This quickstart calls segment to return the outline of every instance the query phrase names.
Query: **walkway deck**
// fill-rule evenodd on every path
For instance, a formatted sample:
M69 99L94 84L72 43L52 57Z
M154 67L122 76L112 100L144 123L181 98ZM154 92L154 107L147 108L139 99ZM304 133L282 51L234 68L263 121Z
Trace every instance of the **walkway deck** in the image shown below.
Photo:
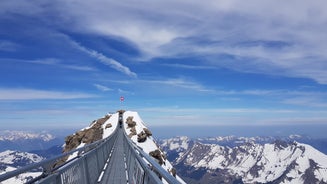
M127 176L125 167L124 154L123 140L124 141L123 129L119 128L117 134L118 132L117 138L112 155L110 160L108 166L105 171L101 182L100 183L107 184L111 184L117 183L122 184L127 183Z

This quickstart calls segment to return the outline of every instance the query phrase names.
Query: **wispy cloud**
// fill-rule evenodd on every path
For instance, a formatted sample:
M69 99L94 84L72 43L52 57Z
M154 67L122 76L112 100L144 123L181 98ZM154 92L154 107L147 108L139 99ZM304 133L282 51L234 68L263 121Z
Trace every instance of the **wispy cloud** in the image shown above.
M131 1L120 2L112 1L103 2L98 0L94 1L69 1L60 0L50 3L42 2L24 3L24 6L17 6L18 0L0 4L5 11L0 12L2 16L16 14L30 16L50 12L60 16L54 16L60 24L60 29L83 33L114 37L125 43L136 47L142 53L140 58L132 58L136 60L142 59L149 61L154 58L187 57L200 56L203 60L202 64L211 67L222 67L241 72L246 72L311 79L321 84L327 84L327 62L327 39L325 35L327 16L325 9L327 2L322 0L318 0L314 2L290 0L291 1L271 0L266 1L254 0L250 2L234 0L228 0L216 1L206 0L199 2L194 0L177 2L173 0L152 2L141 0L136 4ZM127 75L135 77L135 73L119 62L96 51L75 43L77 48L107 65ZM186 65L176 65L175 67L193 68Z
M94 95L85 93L75 92L52 91L33 89L12 89L0 88L0 100L31 100L46 99L50 100L59 99L75 99L88 98L92 98L97 97Z
M327 39L325 35L327 14L324 9L327 5L326 1L311 2L307 1L277 1L271 0L267 1L253 0L249 3L244 1L214 1L208 0L199 2L190 0L178 2L174 1L159 1L155 3L147 1L140 1L136 4L132 2L101 2L102 7L97 3L85 1L60 1L54 4L56 11L68 18L61 21L69 27L82 32L98 34L106 36L114 36L137 46L143 54L143 59L149 59L159 57L183 57L202 56L206 64L217 67L224 67L241 72L247 72L290 77L303 77L312 79L321 84L327 84L326 63L327 55L325 51L327 47ZM131 76L136 76L109 58L105 59L103 54L84 48L79 48L86 53ZM234 58L232 62L223 60L225 55ZM66 20L74 20L74 25L70 25L71 21ZM175 67L189 67L180 65Z
M88 66L77 65L67 64L63 63L60 59L50 58L44 58L46 59L41 59L30 61L27 62L38 64L51 65L60 67L74 70L85 71L96 71L96 69L92 67Z
M43 65L47 65L64 68L73 70L84 71L95 71L98 70L94 68L89 66L80 65L68 64L59 59L55 58L47 58L31 60L25 60L8 58L6 59L0 59L0 61L4 61L19 62L34 64Z
M288 104L299 106L313 107L326 108L327 106L326 95L325 97L313 96L296 96L298 97L294 97L288 98L282 101L283 103Z
M232 126L236 125L247 126L260 126L283 125L315 124L326 124L327 121L326 110L319 111L313 110L286 109L266 108L192 108L161 107L160 107L153 107L149 108L141 108L136 110L144 114L155 114L155 117L148 117L161 126L191 125L196 126L210 125L211 126Z
M106 86L98 84L93 84L98 90L105 91L111 91L114 90Z
M137 74L133 72L127 67L123 65L119 62L102 54L102 53L96 51L85 47L78 43L72 40L71 39L71 44L76 48L92 57L96 59L102 63L109 66L114 69L127 75L134 78L137 77Z
M164 66L172 67L176 68L189 69L203 70L208 69L217 69L217 67L205 65L193 65L179 64L175 63L173 64L161 64Z
M146 83L158 85L164 85L174 87L184 88L187 89L200 92L215 92L215 91L204 86L197 82L192 81L181 78L170 78L172 79L155 80L157 79L151 80L139 80L139 82L144 83Z
M130 91L124 90L119 88L118 91L119 94L126 95L134 95L135 93Z
M5 40L0 40L0 51L6 51L10 52L15 51L19 48L19 45L13 42Z

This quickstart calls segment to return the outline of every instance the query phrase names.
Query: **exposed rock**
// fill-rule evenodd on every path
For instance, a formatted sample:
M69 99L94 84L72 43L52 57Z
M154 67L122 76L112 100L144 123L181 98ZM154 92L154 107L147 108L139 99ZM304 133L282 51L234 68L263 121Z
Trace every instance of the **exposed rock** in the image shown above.
M133 120L133 116L129 116L126 120L126 124L129 126L126 128L131 128L135 126L136 126L136 122L134 121Z
M65 138L65 145L63 149L63 153L68 152L76 148L82 143L90 144L98 140L102 139L103 134L103 130L102 125L111 117L110 115L106 115L106 116L97 120L92 121L91 126L90 128L79 131L74 134L70 135ZM55 163L53 167L59 166L63 163L68 159L68 155L67 157ZM113 126L109 123L110 124L107 124L105 128L109 128Z
M80 145L82 137L80 132L79 135L77 132L76 134L67 136L65 139L65 148L64 146L63 152L67 152L74 149L78 147L78 145Z
M164 164L164 163L161 152L159 149L156 149L156 150L149 152L149 155L156 159L160 165Z
M110 128L113 126L111 125L113 124L109 123L105 126L105 129Z
M131 133L135 133L135 136L137 132L135 126L131 128L130 131Z
M111 115L106 115L106 116L97 120L97 123L101 125L103 125L109 118L110 120Z
M96 123L97 120L93 120L90 124L91 127L92 125L92 124Z
M130 138L131 138L137 134L131 133L127 136Z
M91 127L89 130L88 128L86 132L85 130L84 138L83 136L82 142L88 144L92 143L98 140L102 139L103 131L103 129L101 128L95 127Z
M129 135L130 138L135 135L137 135L136 129L135 126L131 128L130 131L131 133Z
M175 177L176 177L177 172L175 168L172 168L168 171Z
M142 132L136 135L138 136L137 141L140 143L145 142L147 138L147 134L142 131Z
M143 128L143 130L148 137L151 136L152 136L152 132L148 129L147 128Z

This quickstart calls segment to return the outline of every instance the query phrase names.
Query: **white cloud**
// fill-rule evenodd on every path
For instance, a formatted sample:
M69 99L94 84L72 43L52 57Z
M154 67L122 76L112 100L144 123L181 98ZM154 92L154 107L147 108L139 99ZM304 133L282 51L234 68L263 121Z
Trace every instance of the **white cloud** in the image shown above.
M98 89L102 91L111 91L114 90L106 86L98 84L94 84L94 86Z
M96 97L95 95L84 93L76 92L72 92L52 91L43 90L31 89L8 89L0 88L0 100L29 100L48 99L48 100L55 99L73 99L88 98L92 98Z
M172 64L163 64L163 66L165 66L177 68L187 69L202 70L213 69L217 69L217 67L212 66L196 65L191 65L181 64L176 63Z
M308 78L322 84L327 84L327 51L326 23L327 19L327 1L321 0L312 1L254 0L247 1L237 0L222 0L216 1L210 0L198 1L194 0L182 1L175 1L171 0L154 2L141 0L136 3L132 1L106 1L96 0L92 1L80 0L67 1L63 0L58 0L50 3L46 6L39 2L21 4L16 1L2 2L2 14L15 13L30 15L41 14L45 12L62 16L54 16L60 24L60 29L80 33L114 37L137 48L143 54L134 60L149 60L156 57L182 57L203 56L202 64L217 67L225 67L238 71L290 77ZM100 53L77 44L80 50L123 73L133 77L137 75L118 62ZM232 61L225 61L221 56L228 55L234 57Z
M117 61L111 58L109 58L104 55L103 54L91 49L85 47L78 43L74 41L71 41L71 44L76 48L94 58L95 58L102 63L109 66L114 69L127 75L131 77L137 77L137 74L133 72L127 67L123 65Z
M313 95L314 96L300 96L288 98L284 100L283 99L283 103L288 104L299 106L311 107L315 107L326 108L327 106L327 104L326 97L321 97Z
M139 80L138 82L151 84L158 85L164 85L168 86L173 87L183 88L195 91L200 92L214 93L215 91L206 87L199 83L181 78L170 78L172 79L156 80Z
M130 91L124 90L119 88L118 91L119 94L128 95L134 95L135 93Z
M32 60L11 59L7 58L8 59L1 59L0 57L0 61L8 62L20 62L34 64L45 65L49 65L64 68L73 70L84 71L96 71L96 69L92 67L89 66L69 64L65 63L59 59L53 58L47 58Z
M324 9L327 5L326 1L319 0L314 2L310 1L277 1L273 0L267 1L253 0L249 2L234 0L227 0L215 1L208 0L204 1L161 1L154 3L147 1L140 1L136 4L132 2L111 2L67 1L61 2L59 11L74 20L74 29L79 31L118 37L129 41L137 46L143 53L143 58L187 56L192 55L203 55L215 66L222 66L242 72L247 72L286 76L311 78L319 83L327 84L326 63L327 38L325 35L327 14ZM225 54L243 59L230 62L221 61L216 56Z

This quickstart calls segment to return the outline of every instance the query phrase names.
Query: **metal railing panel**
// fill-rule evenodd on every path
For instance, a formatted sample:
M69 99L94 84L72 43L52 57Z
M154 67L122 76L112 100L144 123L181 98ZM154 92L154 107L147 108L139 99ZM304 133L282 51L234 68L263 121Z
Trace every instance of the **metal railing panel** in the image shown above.
M133 181L129 183L141 183L143 184L144 182L149 183L162 183L162 182L156 174L152 171L150 167L137 152L132 142L125 132L124 133L124 145L126 157L126 161L128 173L129 180Z
M86 180L85 179L83 163L81 159L79 159L74 162L64 167L60 170L60 183L65 184L84 184Z
M76 183L81 184L96 183L101 172L105 164L105 162L108 158L110 152L113 147L115 140L117 137L117 130L103 142L99 144L92 150L84 154L78 158L72 161L68 164L66 164L55 171L55 172L59 173L59 180L56 176L56 183L61 183L65 184L67 183L72 184ZM47 183L53 181L53 174L52 174L37 183ZM69 176L74 174L74 177Z

